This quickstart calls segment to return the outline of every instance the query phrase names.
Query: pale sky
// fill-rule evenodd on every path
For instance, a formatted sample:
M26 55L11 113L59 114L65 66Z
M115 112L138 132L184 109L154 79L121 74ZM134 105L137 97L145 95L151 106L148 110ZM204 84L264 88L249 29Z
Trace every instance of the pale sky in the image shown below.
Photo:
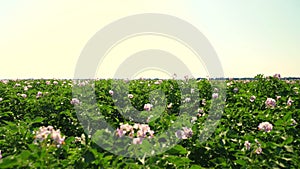
M112 0L108 1L100 0L82 1L74 0L54 1L14 0L6 1L2 0L0 4L0 58L0 79L13 78L73 78L78 58L89 39L105 26L121 18L135 14L150 13L158 13L171 15L182 19L197 27L209 41L217 53L223 69L225 77L253 77L258 74L272 75L279 72L283 77L300 77L300 71L300 50L299 46L300 42L300 1L296 0L225 0L191 0L187 1L181 0L153 0L149 1L141 0ZM154 48L164 50L174 54L188 66L195 76L205 76L206 72L190 51L181 44L166 38L154 36L142 36L126 40L107 54L97 71L97 78L104 78L112 77L122 60L138 51ZM154 72L155 76L160 73ZM147 76L146 72L143 76Z

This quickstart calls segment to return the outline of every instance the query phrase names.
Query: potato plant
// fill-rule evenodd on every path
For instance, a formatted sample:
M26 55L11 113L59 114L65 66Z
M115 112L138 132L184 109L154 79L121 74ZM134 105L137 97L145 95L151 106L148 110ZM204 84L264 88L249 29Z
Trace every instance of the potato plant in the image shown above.
M226 80L226 96L223 103L218 86L214 85L213 80L202 79L196 81L195 86L186 93L199 92L196 101L182 94L180 84L185 83L187 79L183 80L170 79L166 80L152 79L129 80L116 79L78 80L46 79L0 80L0 168L190 168L194 169L201 168L298 168L300 163L300 128L298 123L300 119L300 80L284 80L277 76L271 77L257 76L252 80ZM105 120L114 130L111 134L116 138L127 136L132 139L128 144L133 145L127 150L117 146L114 151L128 151L124 153L140 153L134 146L147 142L145 138L157 139L157 136L170 128L174 121L182 118L180 111L183 102L188 102L193 106L198 106L194 116L187 116L190 126L184 126L170 136L181 140L176 145L167 149L162 153L142 158L133 158L116 154L98 145L91 135L110 138L106 131L106 126L99 124L99 120ZM215 103L223 105L222 114L212 135L204 142L199 141L203 125L206 121L212 107ZM93 106L84 103L83 100L96 100ZM164 97L152 93L156 90L163 91ZM83 94L92 88L94 89L93 95ZM74 86L78 87L75 92L79 95L74 95ZM121 92L126 97L117 97ZM156 149L150 146L146 148L156 151ZM138 119L142 122L138 123L133 120ZM82 122L90 126L82 126ZM167 142L163 146L168 146Z

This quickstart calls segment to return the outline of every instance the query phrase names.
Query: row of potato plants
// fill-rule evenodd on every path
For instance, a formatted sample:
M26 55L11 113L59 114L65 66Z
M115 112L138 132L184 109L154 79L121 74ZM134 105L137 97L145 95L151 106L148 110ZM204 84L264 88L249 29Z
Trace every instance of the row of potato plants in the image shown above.
M223 80L217 81L205 79L197 80L188 78L181 80L169 79L165 80L155 79L123 80L110 79L82 80L42 79L36 80L30 79L0 80L0 168L195 168L297 168L300 163L300 134L299 129L300 109L299 80L282 80L279 75L269 76L258 75L252 80ZM217 112L212 118L216 118L212 134L206 136L209 127L203 128L203 124L211 119L210 115L215 107ZM144 152L150 150L153 154L142 157ZM125 144L119 138L129 138ZM177 129L164 135L173 127ZM192 84L184 88L183 84ZM202 141L204 136L208 140ZM174 121L179 121L176 126Z

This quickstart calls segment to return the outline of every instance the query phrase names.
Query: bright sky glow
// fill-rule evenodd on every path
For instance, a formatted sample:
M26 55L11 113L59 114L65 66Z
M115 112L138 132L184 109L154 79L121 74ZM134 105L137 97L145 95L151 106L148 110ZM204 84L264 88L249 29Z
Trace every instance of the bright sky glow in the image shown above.
M31 0L23 1L12 0L8 1L0 1L0 58L0 79L11 78L73 78L77 60L87 41L99 30L106 25L118 19L128 16L141 13L161 13L176 16L187 21L197 27L209 40L218 54L223 68L225 77L253 77L258 74L272 75L279 72L283 77L300 77L300 71L300 50L299 46L300 42L300 1L296 0L247 0L243 1L237 0L192 0L188 1L176 0L155 0L149 1L133 0L129 1L119 0L102 1L94 0L86 2L74 0L56 1L35 1ZM134 53L134 42L136 48L135 52L153 47L153 45L161 45L160 48L178 55L190 68L196 76L205 76L204 68L197 69L199 63L193 62L193 57L185 48L174 42L169 42L165 39L156 40L153 36L148 42L149 46L145 46L148 36L140 39L136 38L122 44L112 52L106 64L101 65L97 71L97 77L102 78L110 77L123 57ZM119 56L114 63L109 59ZM153 74L158 75L159 73L154 71ZM148 72L143 74L149 76ZM100 70L101 66L106 67Z

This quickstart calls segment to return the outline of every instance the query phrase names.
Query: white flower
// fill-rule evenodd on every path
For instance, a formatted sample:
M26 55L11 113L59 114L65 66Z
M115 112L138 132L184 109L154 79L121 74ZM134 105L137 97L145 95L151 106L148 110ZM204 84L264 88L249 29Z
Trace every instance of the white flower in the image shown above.
M202 99L201 104L205 106L206 104L206 100L204 99Z
M144 110L149 111L152 109L153 105L148 103L144 105Z
M281 77L281 75L280 74L276 74L272 76L275 78L280 79Z
M109 90L109 94L112 95L114 94L114 91L113 90Z
M219 96L218 93L213 93L212 96L213 99L219 98L217 97Z
M139 137L140 138L133 138L133 144L142 144L143 138Z
M287 102L287 105L290 106L291 106L294 101L290 98L289 98Z
M187 137L185 136L183 131L182 130L178 130L175 132L175 136L180 139L187 139Z
M182 129L184 130L178 130L175 132L175 136L180 139L187 139L191 137L192 137L193 133L192 129L191 128L183 127Z
M42 92L39 91L36 96L36 98L41 97L42 96Z
M291 125L296 125L297 124L296 120L292 119L290 120L292 121Z
M250 97L250 102L254 102L256 98L257 97L253 95L253 96Z
M197 117L192 117L191 122L192 123L194 124L197 119Z
M25 94L21 94L22 97L25 98L28 96Z
M244 145L248 151L250 149L251 143L249 141L245 141Z
M269 132L273 129L273 125L271 123L267 122L263 122L259 124L258 129L259 130L264 130L265 132Z
M255 152L257 154L261 154L262 152L262 148L260 147L258 147Z
M39 143L37 142L42 142L49 137L47 136L50 135L50 138L56 143L57 147L60 147L60 145L64 144L65 136L62 137L59 129L57 130L53 130L55 129L51 126L46 127L42 126L42 128L41 126L37 132L34 133L36 133L34 141L35 144Z
M191 101L191 98L187 98L186 97L185 102L187 102L187 103Z
M133 127L131 125L127 124L121 124L120 129L125 130L127 132L133 130Z
M132 99L134 96L132 94L128 94L128 98Z
M69 102L73 105L77 105L81 103L80 102L79 99L75 98L71 98L73 99Z
M275 100L271 98L267 98L266 102L265 100L266 107L270 108L274 108L276 105L276 101Z
M22 85L18 83L17 83L16 82L15 87L18 87Z
M155 81L154 84L158 85L162 83L164 81L160 80L157 80L159 81Z

